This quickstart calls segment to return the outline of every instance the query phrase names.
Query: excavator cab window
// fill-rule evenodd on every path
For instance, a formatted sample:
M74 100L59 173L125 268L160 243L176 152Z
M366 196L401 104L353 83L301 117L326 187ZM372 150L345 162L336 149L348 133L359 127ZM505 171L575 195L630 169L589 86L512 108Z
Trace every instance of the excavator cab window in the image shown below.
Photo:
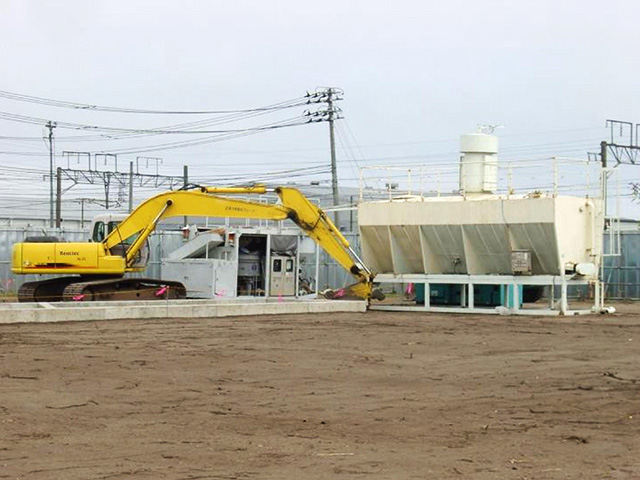
M106 238L105 223L101 221L97 221L94 225L94 228L92 234L92 241L95 242L101 242Z
M116 221L109 221L107 224L103 221L95 221L91 241L99 243L103 241L110 233L116 229L120 222ZM127 245L131 245L137 236L133 236L121 242Z

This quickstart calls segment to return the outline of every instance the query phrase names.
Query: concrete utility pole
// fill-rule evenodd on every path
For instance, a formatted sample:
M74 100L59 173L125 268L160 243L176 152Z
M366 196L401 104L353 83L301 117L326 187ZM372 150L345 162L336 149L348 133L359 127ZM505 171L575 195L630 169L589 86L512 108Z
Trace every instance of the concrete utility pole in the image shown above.
M607 167L607 149L608 145L606 141L602 141L600 144L601 148L601 152L600 154L602 167L603 169Z
M55 122L48 121L45 127L49 130L48 137L49 143L50 175L50 226L54 228L54 188L53 159L53 129L57 127Z
M188 165L183 165L183 187L187 187L188 183ZM184 215L184 227L186 228L188 225L188 217Z
M333 201L334 206L339 205L339 195L337 173L336 153L335 146L334 119L335 112L333 100L334 91L333 88L328 88L327 93L328 117L330 136L331 164L332 185ZM340 230L339 215L339 211L334 211L334 222Z
M62 171L61 167L57 167L56 174L56 214L55 227L60 229L61 225L61 207L62 185Z
M81 229L85 228L84 227L84 204L86 199L85 198L81 198L80 200L81 204Z
M133 208L133 182L134 174L133 165L133 161L130 161L129 170L129 186L128 184L129 189L128 208L128 212L131 213Z

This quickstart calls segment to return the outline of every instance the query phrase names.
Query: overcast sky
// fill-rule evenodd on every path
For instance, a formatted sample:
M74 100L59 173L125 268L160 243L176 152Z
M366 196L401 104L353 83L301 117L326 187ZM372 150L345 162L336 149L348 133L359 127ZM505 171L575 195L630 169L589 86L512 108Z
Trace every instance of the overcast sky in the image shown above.
M586 157L586 151L597 151L601 140L606 139L605 120L609 118L640 122L639 1L395 1L179 1L60 1L0 0L0 41L1 90L52 99L120 107L172 110L254 108L296 98L320 86L335 86L344 90L338 143L340 176L345 182L357 178L357 165L450 161L455 167L459 134L475 131L477 124L501 124L501 159L562 155ZM231 172L257 173L329 164L328 127L323 123L272 131L209 145L152 153L163 158L162 173L180 173L182 164L190 164L192 176L205 180ZM83 112L22 103L0 98L0 111L75 123L145 128L194 121L202 118L136 116L102 112ZM165 143L167 139L145 138L135 142L58 143L55 151L109 149ZM0 154L0 165L48 169L48 157ZM0 138L0 152L48 152L44 142ZM1 136L42 136L42 126L0 120ZM302 113L303 108L286 112L284 117L267 117L242 124L251 126ZM0 215L6 215L10 200L6 194L0 195ZM627 180L640 180L640 170L627 169ZM316 178L327 182L329 174L322 171ZM121 165L136 156L121 156ZM0 178L6 183L11 177L5 171ZM66 161L59 157L56 164L66 167Z

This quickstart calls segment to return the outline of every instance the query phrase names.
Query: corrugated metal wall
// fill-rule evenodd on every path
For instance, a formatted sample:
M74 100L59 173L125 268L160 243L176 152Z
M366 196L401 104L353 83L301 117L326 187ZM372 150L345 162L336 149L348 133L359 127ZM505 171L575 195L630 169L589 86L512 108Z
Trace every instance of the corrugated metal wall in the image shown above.
M621 242L621 255L616 257L605 257L604 267L604 279L606 287L605 297L616 299L640 299L640 232L626 232L622 231L620 240ZM609 238L605 235L605 251L607 251Z

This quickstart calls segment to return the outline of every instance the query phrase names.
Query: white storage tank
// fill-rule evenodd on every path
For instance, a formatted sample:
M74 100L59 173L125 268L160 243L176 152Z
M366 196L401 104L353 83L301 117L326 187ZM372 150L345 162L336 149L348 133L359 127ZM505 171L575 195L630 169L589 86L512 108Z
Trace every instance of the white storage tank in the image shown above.
M482 195L466 197L414 198L360 203L358 212L363 258L366 264L379 274L416 274L513 275L522 273L514 260L514 253L530 252L531 275L563 275L565 271L581 264L599 265L602 252L603 217L601 200L576 197L543 195L538 194L505 197L494 195ZM598 272L593 269L585 273L587 277L596 278Z
M460 162L460 191L465 194L484 193L494 193L497 189L498 156L497 158L498 146L498 139L496 136L483 133L470 134L462 135L460 139L460 149L461 153Z

